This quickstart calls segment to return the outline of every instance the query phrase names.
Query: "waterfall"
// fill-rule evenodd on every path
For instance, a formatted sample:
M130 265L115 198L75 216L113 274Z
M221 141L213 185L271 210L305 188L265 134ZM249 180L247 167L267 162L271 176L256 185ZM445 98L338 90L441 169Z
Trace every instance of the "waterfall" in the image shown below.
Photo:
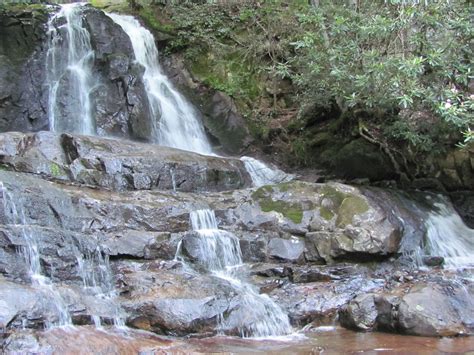
M87 295L91 295L102 302L99 306L105 306L112 314L114 325L118 327L125 327L125 314L121 307L116 302L117 292L114 284L112 271L109 262L108 255L103 253L98 245L95 250L84 255L80 254L76 256L78 264L78 271L83 283L83 289ZM101 319L99 315L94 313L92 309L91 318L97 328L101 328Z
M154 120L153 124L154 130L153 134L155 143L162 145L209 155L213 153L208 141L203 127L190 103L187 102L183 96L179 94L165 74L161 70L158 60L158 51L152 34L146 29L132 16L113 14L107 14L124 30L131 40L137 62L145 68L144 80L151 111Z
M448 268L474 267L474 230L466 226L451 204L446 198L438 197L438 201L434 202L435 210L428 213L428 217L425 224L427 228L426 239L426 250L428 254L443 257L445 261L444 265Z
M53 319L46 319L45 324L47 329L54 327L72 325L72 319L66 302L52 279L44 275L41 264L41 239L37 231L30 227L32 223L27 216L23 198L12 195L0 181L0 187L5 217L8 223L13 226L19 228L20 234L24 244L18 251L25 261L27 266L31 284L44 295L45 304L51 303L50 309L54 312ZM88 252L81 252L72 237L66 237L65 241L68 247L72 249L77 263L77 273L82 280L82 290L84 295L92 297L96 303L94 308L99 308L99 313L94 309L89 309L92 320L97 327L101 328L100 309L106 307L117 327L123 327L125 323L125 315L122 309L115 301L117 294L114 284L112 271L109 264L108 255L104 254L98 245L95 250Z
M238 270L243 264L238 237L229 232L223 231L218 229L216 217L213 210L198 210L190 213L190 219L193 230L199 235L200 259L206 268L215 276L229 283L239 295L239 306L228 315L221 315L219 322L218 329L223 331L237 327L242 337L263 337L289 334L292 330L287 316L279 306L267 295L261 294L250 284L240 278Z
M250 175L254 186L257 187L270 184L275 184L290 181L295 177L278 169L271 168L262 162L256 159L245 156L240 158L244 162L246 169Z
M53 318L45 320L45 325L47 329L57 326L63 326L72 325L72 322L68 307L52 280L43 274L40 259L40 250L38 237L36 233L28 227L28 222L22 202L20 199L14 197L0 181L0 188L2 197L5 216L9 223L20 228L20 234L25 243L19 250L20 255L23 257L28 267L29 274L32 285L34 287L42 293L45 302L52 301L52 308L54 313Z
M47 52L46 68L47 74L47 86L49 90L49 101L48 105L49 113L50 130L60 132L67 132L91 135L95 133L95 121L91 114L91 105L90 94L94 84L92 70L94 59L94 52L91 46L89 31L83 26L82 9L82 4L73 3L61 5L61 10L50 19L48 27L49 48Z

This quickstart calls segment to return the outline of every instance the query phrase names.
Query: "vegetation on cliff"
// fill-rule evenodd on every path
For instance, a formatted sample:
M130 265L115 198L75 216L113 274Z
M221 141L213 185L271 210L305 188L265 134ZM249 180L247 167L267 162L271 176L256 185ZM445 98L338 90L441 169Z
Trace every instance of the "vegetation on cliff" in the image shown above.
M358 138L384 152L387 160L399 173L409 169L420 157L440 153L457 143L470 143L473 139L471 128L473 123L472 44L473 29L471 25L472 7L468 1L433 1L418 3L395 1L376 2L368 1L301 1L274 0L270 1L215 1L157 2L153 5L143 5L139 11L146 22L160 32L173 33L172 40L167 43L166 50L170 52L184 52L193 75L208 86L226 93L234 99L261 142L287 154L288 159L300 165L311 164L315 161L330 164L324 156L335 156L328 147L335 144L337 153L346 144Z

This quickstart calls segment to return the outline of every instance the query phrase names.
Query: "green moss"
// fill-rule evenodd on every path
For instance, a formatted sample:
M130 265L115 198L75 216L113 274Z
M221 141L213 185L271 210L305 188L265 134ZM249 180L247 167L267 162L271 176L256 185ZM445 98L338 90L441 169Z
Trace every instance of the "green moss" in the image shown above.
M191 71L196 78L212 88L223 92L237 99L246 101L255 99L262 93L262 82L256 73L253 65L241 57L239 53L234 50L221 57L207 52L202 52L198 54L192 53L190 60L190 65ZM243 106L247 103L241 102L237 102L238 106Z
M324 197L330 199L335 207L335 208L339 208L339 207L347 196L346 194L330 186L326 185L322 188L321 192L323 196Z
M292 182L284 182L286 183L281 183L277 185L280 191L282 192L286 192L290 190L294 185L294 183Z
M139 11L139 15L144 21L146 26L150 28L155 31L162 32L170 34L174 34L173 33L175 30L174 26L170 24L166 24L160 21L157 16L152 10L150 7L144 7Z
M334 213L328 208L323 206L323 207L320 208L320 214L324 219L329 221L330 220L334 217Z
M344 199L341 204L338 211L338 216L335 224L339 227L344 227L349 224L351 224L354 216L361 214L369 210L369 206L366 201L362 197L350 195Z
M280 213L285 217L289 219L295 223L301 223L303 216L303 209L300 203L292 203L280 200L272 200L272 194L274 190L272 186L267 185L261 187L251 194L252 198L258 202L262 211L267 212L274 211Z
M273 190L272 186L268 185L265 185L259 188L255 191L251 195L254 200L259 200L264 199L269 197L274 190Z
M20 3L16 4L0 4L0 9L5 9L9 11L16 12L28 10L29 11L37 11L44 12L48 11L48 7L46 5L42 4L33 4L23 3Z
M128 4L127 0L88 0L89 3L94 7L101 9L105 9L110 12L130 12L129 4Z
M62 175L63 174L63 170L62 169L59 165L53 162L50 166L50 170L51 174L55 177L58 177Z
M273 211L281 213L285 217L289 219L295 223L301 223L303 216L303 211L300 205L295 203L287 203L289 202L279 200L275 201L269 198L259 201L260 206L263 212L268 212Z

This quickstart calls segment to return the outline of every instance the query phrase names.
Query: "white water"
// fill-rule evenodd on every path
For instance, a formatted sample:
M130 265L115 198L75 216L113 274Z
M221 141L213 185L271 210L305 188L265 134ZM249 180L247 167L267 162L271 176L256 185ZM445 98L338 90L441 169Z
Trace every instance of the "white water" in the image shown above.
M28 226L28 222L23 205L20 199L14 197L0 181L0 187L5 215L9 223L19 228L25 244L19 250L20 255L24 258L28 267L29 274L32 285L43 294L43 302L51 302L51 307L53 311L53 319L46 319L45 325L48 329L54 327L72 325L72 321L67 304L54 284L51 279L43 274L40 259L40 252L38 236Z
M132 16L113 14L107 14L124 30L131 40L137 62L145 67L144 79L151 112L154 119L153 123L154 129L153 136L155 143L162 145L208 155L212 155L212 150L206 136L202 125L198 118L194 109L175 88L161 69L158 60L158 51L152 34L146 29Z
M106 307L111 314L109 315L113 320L115 326L120 327L125 327L125 313L121 308L116 301L117 294L113 279L112 271L109 262L108 255L103 253L99 246L93 252L87 253L84 257L81 253L76 256L78 264L78 270L83 282L83 288L86 294L92 295L101 302L99 307ZM100 316L92 311L91 318L98 329L102 327Z
M59 291L58 287L51 278L44 275L41 264L40 236L30 226L33 222L29 220L23 199L15 196L0 182L0 188L6 219L13 226L17 227L25 244L19 249L19 253L24 259L28 267L28 272L32 286L39 290L44 295L42 301L52 312L52 319L46 319L45 325L47 329L54 327L72 325L72 320L68 309L68 305ZM71 237L64 239L72 250L76 259L78 273L82 280L84 294L93 297L99 301L96 305L100 308L106 307L108 312L107 318L112 318L116 326L125 327L125 314L116 301L117 293L114 285L112 272L108 260L108 256L103 254L98 246L93 252L83 254L75 244ZM94 313L94 309L89 309L92 320L97 327L101 328L101 320L99 315Z
M448 268L453 268L474 267L474 230L467 227L449 202L445 200L441 202L435 202L434 206L439 210L430 212L426 221L427 233L427 244L425 248L429 255L439 256L443 257L445 261L444 266Z
M91 46L89 31L83 26L81 3L77 3L61 5L61 10L50 19L48 26L49 48L47 54L46 68L47 74L47 85L49 89L49 104L48 102L50 130L60 132L68 132L91 135L95 133L95 121L91 114L91 105L90 94L94 85L92 70L94 58L94 52ZM60 101L64 96L68 98L67 102Z
M241 252L238 238L230 232L223 231L218 229L214 212L210 210L198 210L190 213L190 218L193 229L200 236L200 256L205 266L213 275L228 282L237 292L239 296L238 308L234 310L228 315L221 315L217 330L224 331L236 326L243 337L263 337L285 335L293 332L287 316L282 310L269 296L260 294L254 287L237 276L241 273L239 269L243 264Z
M246 169L250 175L254 186L257 187L270 184L275 184L290 181L295 177L278 169L272 168L260 161L250 157L244 156L240 158L244 162Z

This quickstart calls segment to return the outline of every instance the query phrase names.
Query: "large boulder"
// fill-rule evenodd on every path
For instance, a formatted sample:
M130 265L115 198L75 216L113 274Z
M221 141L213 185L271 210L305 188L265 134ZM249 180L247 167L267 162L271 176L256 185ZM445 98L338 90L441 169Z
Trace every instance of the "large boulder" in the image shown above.
M92 7L87 7L84 12L85 25L90 34L91 45L95 53L95 59L94 68L98 83L91 94L93 101L93 115L96 120L97 134L105 136L114 136L151 141L153 137L149 136L153 130L153 118L150 113L147 95L143 79L144 68L135 62L135 56L129 36L112 19L103 12Z
M47 48L44 44L46 37L49 7L41 5L25 5L9 6L0 4L0 132L15 130L26 131L35 131L47 129L49 125L47 113L47 90L44 86L46 77L45 64Z
M270 295L274 301L281 305L294 325L303 326L312 322L331 323L337 314L338 310L345 305L359 293L375 290L382 288L384 284L383 280L371 279L361 275L349 278L330 282L314 282L303 284L287 284L272 291Z
M1 134L0 139L2 146L0 150L0 162L18 171L43 175L51 179L73 182L115 190L135 190L174 189L182 191L227 190L249 186L251 182L249 176L240 160L230 158L210 157L166 147L96 137L78 136L48 132L42 132L34 134L24 134L12 132Z
M268 186L263 186L252 193L253 203L240 205L233 212L233 217L248 230L274 230L284 235L288 241L284 242L273 241L271 251L276 258L288 260L295 257L281 254L283 250L290 251L289 246L297 247L295 236L304 237L304 256L306 261L330 263L337 259L348 259L365 260L377 258L385 258L398 252L403 229L401 222L389 217L391 210L365 195L365 191L345 185L335 183L323 184L314 184L299 182L292 182ZM256 213L256 209L265 213Z
M143 265L138 268L123 263L119 267L124 276L122 281L127 285L127 291L122 297L121 304L128 313L128 324L133 327L156 332L160 334L181 335L187 335L191 333L214 333L218 327L221 315L231 311L237 304L231 301L233 292L231 287L215 277L200 274L184 269L180 263L171 263L156 265Z
M426 336L449 336L473 334L474 330L474 304L472 300L474 291L473 284L463 285L463 281L436 280L413 285L407 288L403 285L388 292L361 294L356 297L339 311L341 324L346 327L361 330L370 330L377 329L408 334Z

